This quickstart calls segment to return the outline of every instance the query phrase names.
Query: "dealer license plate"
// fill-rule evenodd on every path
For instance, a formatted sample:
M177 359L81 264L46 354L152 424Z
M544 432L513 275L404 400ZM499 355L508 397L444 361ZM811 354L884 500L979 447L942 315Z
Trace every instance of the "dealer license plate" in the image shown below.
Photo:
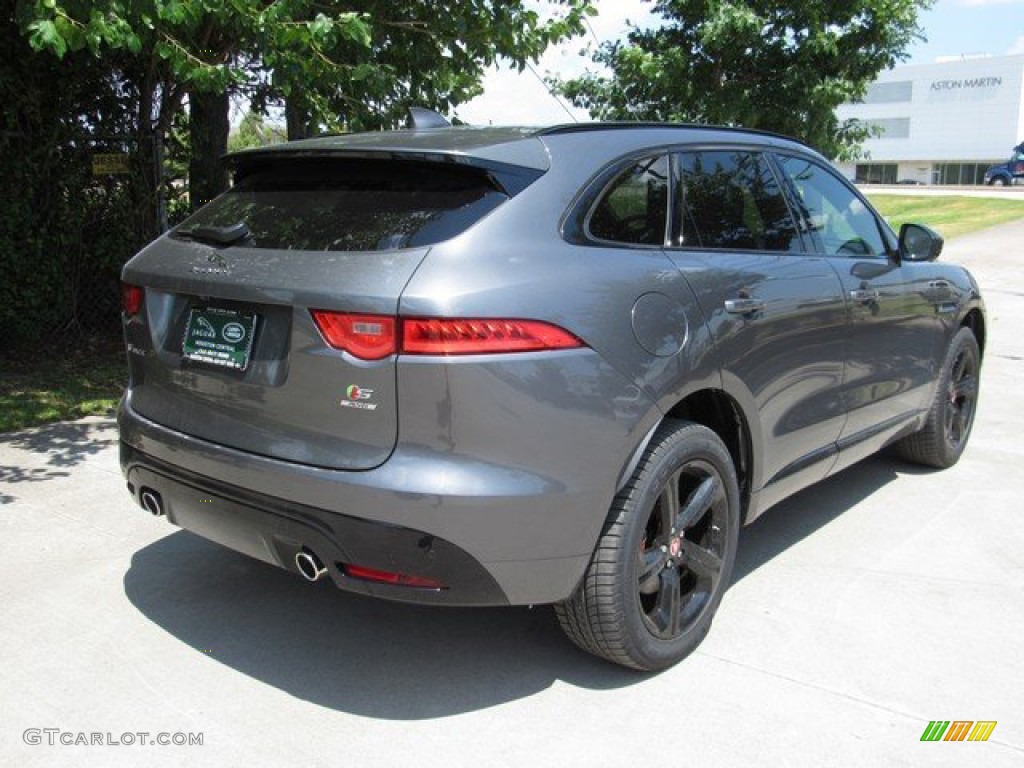
M257 314L213 307L191 309L183 341L183 354L186 359L237 370L244 370L248 365L257 319Z

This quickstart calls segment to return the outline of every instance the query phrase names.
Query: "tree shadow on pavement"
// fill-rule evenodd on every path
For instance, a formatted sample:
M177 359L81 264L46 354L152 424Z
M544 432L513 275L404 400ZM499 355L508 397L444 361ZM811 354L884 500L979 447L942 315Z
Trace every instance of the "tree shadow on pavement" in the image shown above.
M71 468L104 451L117 442L117 427L113 418L56 423L33 429L0 434L0 449L7 462L18 457L19 452L28 454L26 464L38 464L39 458L45 458L45 466L61 469ZM67 476L69 472L61 472L48 469L28 468L20 465L14 466L4 466L7 472L0 476L0 480L13 483L29 481L34 482L55 477Z
M180 530L136 552L124 579L125 594L143 615L200 653L260 681L318 705L368 717L398 720L415 720L448 716L525 698L560 682L601 691L635 684L647 678L581 653L563 636L550 608L445 608L404 605L342 592L325 582L309 585L293 575ZM777 506L742 533L734 581L745 577L779 553L808 536L898 476L891 460L873 458Z
M111 418L56 423L33 429L0 434L0 489L0 505L13 504L18 498L10 492L17 484L36 483L69 477L73 468L108 449L117 442L116 422Z

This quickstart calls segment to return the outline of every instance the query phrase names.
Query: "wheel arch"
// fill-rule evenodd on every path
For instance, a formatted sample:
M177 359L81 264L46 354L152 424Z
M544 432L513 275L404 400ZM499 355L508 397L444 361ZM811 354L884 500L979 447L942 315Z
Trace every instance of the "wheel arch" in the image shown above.
M745 522L749 513L752 493L756 485L758 467L754 449L755 437L752 431L752 422L738 401L722 389L701 389L688 394L672 406L650 430L635 451L620 479L620 487L629 479L657 429L666 418L681 419L700 424L714 431L726 446L732 458L739 485L741 502L740 521Z
M980 308L974 306L965 316L961 322L961 327L965 327L970 329L974 335L977 342L982 359L984 358L985 345L986 339L986 325L984 315Z

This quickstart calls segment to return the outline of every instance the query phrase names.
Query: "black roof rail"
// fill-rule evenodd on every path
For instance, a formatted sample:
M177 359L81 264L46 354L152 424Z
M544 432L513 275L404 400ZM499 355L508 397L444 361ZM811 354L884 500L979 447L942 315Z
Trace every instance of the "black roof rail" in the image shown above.
M780 133L758 129L710 124L690 123L680 123L649 121L595 121L593 122L569 123L552 126L540 129L536 132L536 136L556 135L607 130L654 129L710 130L760 135L794 142L813 149L808 143L800 139Z

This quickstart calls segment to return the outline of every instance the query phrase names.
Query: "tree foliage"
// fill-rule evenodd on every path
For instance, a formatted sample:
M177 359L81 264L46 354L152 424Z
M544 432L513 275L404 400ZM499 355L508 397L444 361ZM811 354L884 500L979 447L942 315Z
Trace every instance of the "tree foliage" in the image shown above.
M932 5L931 0L660 0L653 5L663 23L650 29L632 29L624 42L603 43L593 61L607 67L607 72L590 72L579 78L558 84L559 90L579 107L587 108L595 119L658 120L736 125L775 131L801 138L831 156L851 156L869 131L865 126L837 120L834 109L841 104L860 98L878 73L905 58L908 45L922 35L917 23L918 12Z
M258 108L279 97L300 101L313 121L330 129L376 127L397 121L411 102L444 110L479 93L483 69L500 57L522 68L554 42L582 32L583 16L593 12L587 0L548 0L559 12L546 19L521 0L455 0L442 4L430 0L177 0L18 0L18 19L33 48L60 56L86 48L97 56L111 50L133 57L170 91L221 92L231 87L255 95Z
M583 16L591 10L587 0L549 0L561 12L546 20L520 0L454 0L441 6L431 0L130 0L17 0L16 17L34 49L61 57L85 50L109 60L137 93L138 177L149 194L150 234L158 234L162 204L161 152L186 97L195 108L191 126L193 139L216 134L216 145L205 142L190 164L190 185L196 199L206 199L223 187L225 176L216 159L226 148L224 100L212 97L232 90L246 94L259 112L282 98L287 106L290 138L298 138L319 131L392 127L399 124L411 103L445 110L479 93L483 69L500 56L522 67L554 41L581 32Z
M287 136L281 127L268 122L263 115L255 111L249 111L240 122L237 128L229 135L228 144L229 151L239 151L244 149L260 147L283 142L287 140Z
M17 0L4 6L0 58L0 106L4 121L0 135L0 157L6 177L0 209L0 243L6 255L5 281L0 284L0 343L36 337L53 329L57 312L75 319L74 305L82 280L99 280L116 307L116 279L121 264L141 245L159 234L166 222L187 213L189 201L180 196L186 173L193 201L208 198L222 189L225 177L218 158L226 150L228 94L241 94L260 116L283 103L300 133L399 126L410 104L445 110L478 94L484 69L499 56L523 68L551 43L582 31L589 0L548 0L552 14L538 13L540 3L529 0L350 0ZM96 152L120 152L131 160L130 174L93 177L90 162Z
M35 55L14 24L0 25L0 164L5 178L0 186L0 258L4 270L0 285L0 350L64 329L87 329L91 316L103 311L116 318L117 280L121 265L140 246L137 189L126 175L93 176L91 162L95 153L122 153L134 148L130 139L133 117L128 105L131 95L123 82L111 77L107 66L90 55L67 54L62 60Z

